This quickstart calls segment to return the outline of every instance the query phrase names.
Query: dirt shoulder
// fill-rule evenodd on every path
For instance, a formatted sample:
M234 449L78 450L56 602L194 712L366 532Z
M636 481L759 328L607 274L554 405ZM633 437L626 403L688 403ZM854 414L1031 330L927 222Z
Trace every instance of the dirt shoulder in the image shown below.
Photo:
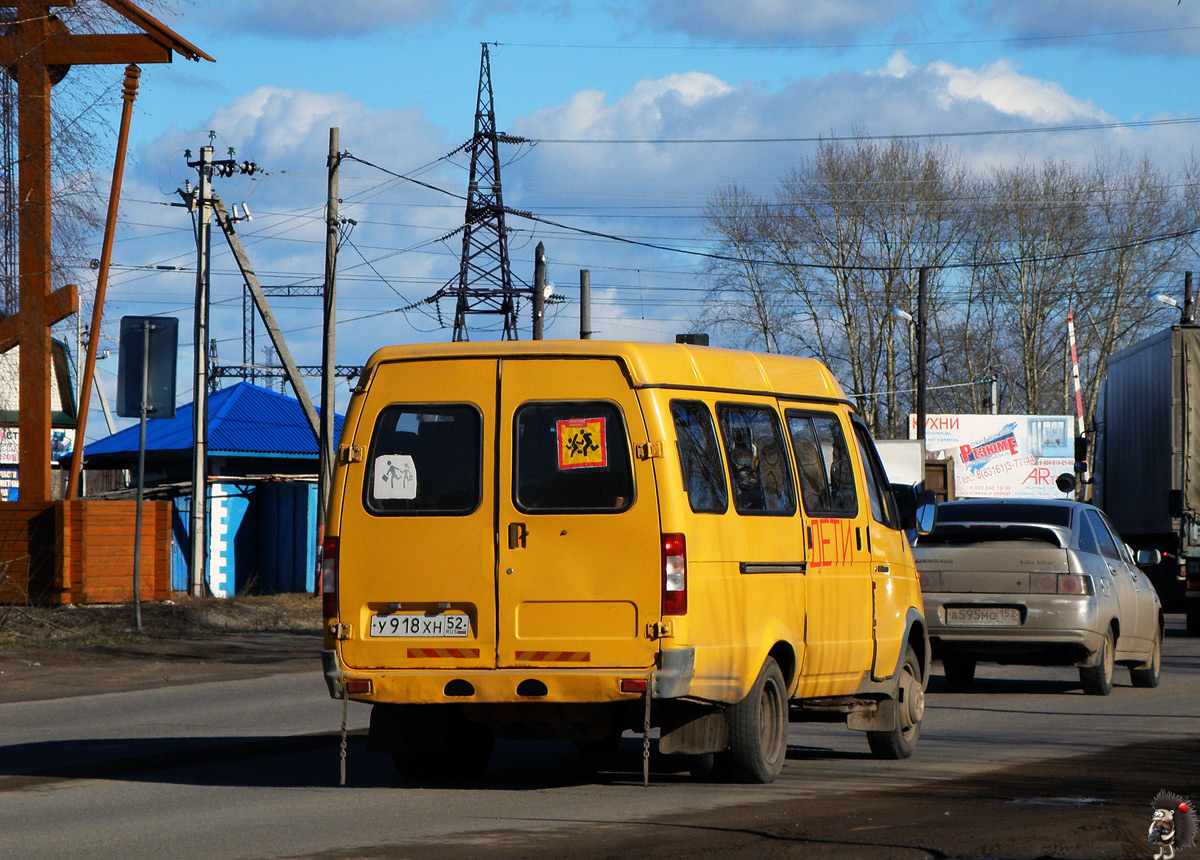
M320 671L320 601L311 595L288 595L223 599L185 598L166 603L144 603L141 608L142 631L136 630L133 606L0 607L0 703L145 689L167 685L247 678L286 672Z

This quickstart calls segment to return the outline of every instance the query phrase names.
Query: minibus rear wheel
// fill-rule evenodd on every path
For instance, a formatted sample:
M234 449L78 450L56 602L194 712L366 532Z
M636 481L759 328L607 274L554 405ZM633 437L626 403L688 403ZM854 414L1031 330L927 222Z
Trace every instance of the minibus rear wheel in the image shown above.
M746 697L726 710L730 739L727 761L732 775L736 781L750 783L770 783L780 774L786 759L788 719L788 703L784 679L779 666L774 658L768 657Z
M449 720L444 743L439 749L419 752L397 751L392 753L393 764L400 775L411 781L430 784L456 783L475 780L483 775L489 765L494 746L495 736L491 726L466 719L456 712Z

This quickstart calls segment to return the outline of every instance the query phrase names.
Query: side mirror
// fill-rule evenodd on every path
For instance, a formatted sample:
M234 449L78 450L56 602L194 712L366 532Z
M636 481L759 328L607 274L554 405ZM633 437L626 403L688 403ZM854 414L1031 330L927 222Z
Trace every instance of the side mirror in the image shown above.
M1077 485L1077 480L1074 474L1068 473L1062 473L1056 479L1056 486L1061 493L1069 493L1074 491Z
M1154 549L1143 549L1137 551L1135 555L1135 561L1138 567L1153 567L1159 565L1162 561L1162 554L1160 550Z
M916 486L909 484L891 483L889 487L897 507L901 529L906 530L914 529L916 525L918 502L918 494Z
M936 522L936 497L932 491L926 489L918 490L917 486L909 484L891 484L890 488L897 505L901 529L908 531L915 530L919 535L929 534L933 529Z
M936 524L937 501L933 492L929 490L924 490L918 496L916 512L916 530L919 535L928 535L933 531Z

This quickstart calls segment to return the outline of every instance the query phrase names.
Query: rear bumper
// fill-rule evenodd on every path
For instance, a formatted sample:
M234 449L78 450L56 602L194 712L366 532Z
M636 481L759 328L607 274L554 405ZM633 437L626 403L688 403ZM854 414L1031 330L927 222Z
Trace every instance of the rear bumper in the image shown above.
M1050 595L926 593L924 597L925 615L931 644L935 657L956 656L972 659L1012 663L1047 664L1090 664L1098 656L1110 619L1101 619L1094 597ZM1019 626L951 626L946 623L946 609L948 605L1016 606L1020 609L1022 622Z
M351 693L350 698L357 701L405 704L476 704L546 702L567 703L589 703L631 701L642 698L642 692L621 692L622 681L645 680L655 699L677 698L687 695L694 670L694 650L690 648L661 650L657 667L631 669L527 668L503 669L442 669L391 671L386 669L362 670L344 667L334 649L321 651L326 684L332 698L343 699L347 681L370 681L370 693Z

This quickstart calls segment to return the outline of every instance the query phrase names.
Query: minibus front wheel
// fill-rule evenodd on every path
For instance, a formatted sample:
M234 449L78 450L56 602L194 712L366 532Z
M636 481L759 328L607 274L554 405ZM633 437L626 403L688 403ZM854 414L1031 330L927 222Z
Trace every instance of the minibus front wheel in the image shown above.
M868 744L874 757L886 759L906 759L914 753L919 736L924 709L924 687L922 681L920 663L913 646L907 645L897 681L896 698L896 726L890 730L867 731Z

